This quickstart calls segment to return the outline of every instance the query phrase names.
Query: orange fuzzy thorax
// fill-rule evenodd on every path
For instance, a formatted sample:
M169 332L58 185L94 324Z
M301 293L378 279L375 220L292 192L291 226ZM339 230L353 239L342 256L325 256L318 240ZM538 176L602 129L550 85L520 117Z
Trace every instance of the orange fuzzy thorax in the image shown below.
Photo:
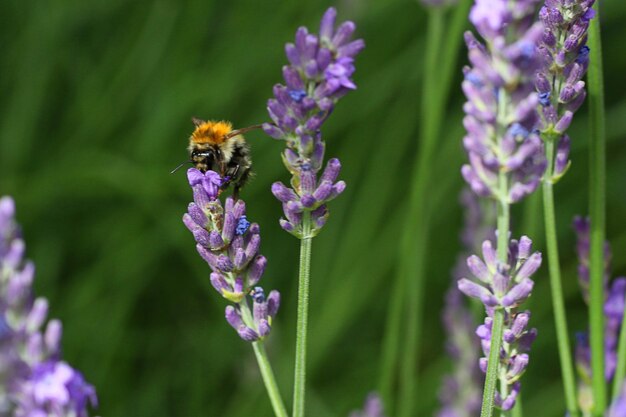
M211 121L207 121L198 125L192 134L191 139L194 143L219 144L223 143L226 135L232 131L232 126L230 122L221 121L217 122Z

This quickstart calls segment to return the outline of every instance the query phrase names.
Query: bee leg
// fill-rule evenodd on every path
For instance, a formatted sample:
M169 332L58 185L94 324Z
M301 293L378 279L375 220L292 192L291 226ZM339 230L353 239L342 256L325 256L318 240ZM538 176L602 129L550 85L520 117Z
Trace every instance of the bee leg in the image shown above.
M250 170L249 168L244 170L239 178L235 181L233 195L236 200L238 199L240 189L244 186L248 179L250 175Z

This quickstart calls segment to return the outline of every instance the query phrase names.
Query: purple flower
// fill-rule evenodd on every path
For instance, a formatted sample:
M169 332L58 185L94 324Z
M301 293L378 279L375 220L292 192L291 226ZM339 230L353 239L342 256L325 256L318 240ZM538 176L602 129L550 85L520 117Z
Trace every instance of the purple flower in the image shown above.
M328 216L327 203L345 190L345 181L336 181L339 174L340 164L337 159L331 159L319 179L318 174L322 167L325 147L320 130L338 100L356 87L352 77L355 70L354 58L365 46L363 39L351 40L356 27L352 21L343 22L335 28L336 10L330 7L321 19L319 36L311 33L303 26L297 30L294 43L289 43L284 47L290 65L283 67L284 84L274 85L274 97L268 100L268 111L273 123L265 123L264 130L270 137L286 141L286 148L283 154L283 162L292 176L291 189L279 182L272 185L272 192L282 203L285 216L280 222L283 229L299 238L303 238L302 217L303 212L311 213L312 225L308 235L313 237L323 227Z
M513 8L506 0L477 0L470 12L470 19L484 40L484 45L469 31L465 36L471 66L464 69L465 79L461 85L468 100L464 106L466 115L464 122L467 133L464 139L464 145L469 157L469 164L462 167L462 175L475 193L484 197L491 197L508 204L517 202L537 188L546 166L541 141L536 131L538 116L536 108L540 101L539 95L533 91L532 77L541 64L535 46L542 34L542 25L538 23L533 24L533 14L537 0L525 0L516 2ZM506 174L504 179L500 173Z
M219 188L224 182L216 172L208 171L204 174L193 168L188 171L188 179L193 191L194 201L189 204L188 211L183 217L183 222L193 235L196 242L196 249L211 269L210 282L220 295L236 305L226 307L226 319L235 329L243 340L254 341L261 339L269 334L272 320L278 309L280 298L278 291L271 291L266 300L262 287L255 287L260 280L267 262L265 257L259 253L261 239L259 225L247 220L245 201L227 197L224 204L218 198ZM253 300L252 313L250 313L247 296Z
M624 310L626 306L626 277L614 278L610 284L611 249L609 243L605 242L604 304L605 324L604 338L605 354L605 378L608 384L613 378L617 364L617 351L619 334L624 318ZM583 411L591 411L593 407L593 398L590 384L591 378L591 354L590 350L588 332L582 332L577 335L576 348L576 362L579 375L579 397L586 400L580 403ZM590 224L589 219L578 216L574 220L574 228L577 234L577 251L579 263L579 282L585 302L589 303L589 242Z
M44 326L48 310L48 301L43 298L34 299L32 286L34 277L34 264L24 260L25 246L18 227L14 220L15 208L13 200L4 196L0 201L0 385L4 388L0 398L0 409L18 417L53 416L63 417L69 415L80 417L86 417L88 404L97 406L97 398L94 388L85 381L81 374L66 363L60 360L60 343L62 331L61 323L57 320L51 320Z
M621 417L626 415L626 381L623 381L620 394L615 398L609 408L607 413L607 417Z
M476 279L461 278L458 282L458 289L469 297L478 299L484 304L488 315L483 325L479 326L476 333L480 338L484 355L479 362L482 371L486 372L491 340L492 317L495 309L502 309L504 313L504 330L500 358L500 369L506 370L499 374L500 390L496 392L495 405L504 410L512 409L521 386L519 380L527 367L529 358L527 353L536 335L536 330L527 328L530 317L530 312L519 312L518 308L531 294L534 284L531 278L541 265L541 254L537 252L532 253L532 241L524 235L520 240L510 240L507 263L500 262L490 240L484 241L482 246L483 258L473 255L467 259L467 266Z
M535 88L543 99L541 100L539 129L545 140L555 141L558 149L555 158L553 171L546 174L555 183L564 174L569 163L570 140L565 133L572 121L574 114L584 101L586 96L584 77L589 64L589 48L586 44L589 24L595 13L592 7L595 0L546 0L538 16L544 27L544 31L538 43L538 50L542 61L535 77Z
M385 417L384 409L383 405L382 400L378 394L373 392L367 396L362 410L355 410L350 413L349 417Z

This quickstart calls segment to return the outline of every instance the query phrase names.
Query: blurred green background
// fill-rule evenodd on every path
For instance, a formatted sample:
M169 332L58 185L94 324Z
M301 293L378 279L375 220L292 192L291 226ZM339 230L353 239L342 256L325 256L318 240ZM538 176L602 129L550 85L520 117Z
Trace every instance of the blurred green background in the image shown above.
M98 414L110 417L177 416L271 416L251 348L222 319L226 302L210 288L207 266L195 252L193 239L180 220L191 198L183 170L172 176L168 172L186 158L187 138L192 129L191 116L231 120L238 128L266 120L265 103L285 61L283 47L301 23L314 29L329 1L278 2L237 1L3 0L0 4L0 194L14 195L30 256L37 264L36 293L51 300L51 316L61 318L65 327L64 354L97 388L101 404ZM331 219L314 243L310 323L308 406L310 416L341 416L361 405L366 394L378 385L380 348L407 198L411 168L416 155L426 12L418 2L409 0L364 1L348 0L337 3L340 19L354 19L368 47L357 60L357 91L343 99L324 129L328 155L341 158L347 191L331 205ZM437 155L436 180L429 196L438 208L432 218L424 332L421 342L419 415L430 416L436 407L441 374L450 366L444 355L440 309L458 249L462 215L457 199L463 184L458 170L463 162L460 89L456 81ZM262 252L270 259L262 285L282 291L283 304L267 346L285 399L290 405L294 346L298 242L279 228L280 205L269 192L271 182L289 179L279 159L282 144L254 131L246 136L252 146L257 176L244 190L250 218L262 225ZM613 244L615 273L626 273L626 192L626 105L625 2L603 2L603 32L608 118L608 237ZM577 288L571 216L587 210L587 110L584 106L571 129L573 169L555 189L571 333L586 327L586 313ZM528 416L561 416L563 406L546 268L541 269L531 306L539 333L525 380L524 407ZM542 225L537 198L516 209L514 234L528 233L542 243Z

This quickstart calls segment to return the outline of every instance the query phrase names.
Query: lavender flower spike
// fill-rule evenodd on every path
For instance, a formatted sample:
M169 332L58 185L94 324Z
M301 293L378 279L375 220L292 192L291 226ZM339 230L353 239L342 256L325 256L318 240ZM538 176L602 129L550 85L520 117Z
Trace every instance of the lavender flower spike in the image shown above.
M385 417L385 415L382 400L378 394L372 391L367 397L365 401L364 406L362 410L358 410L352 411L349 415L349 417Z
M51 320L44 327L49 303L43 298L35 299L33 293L34 265L24 259L25 246L19 228L14 219L15 207L13 200L3 196L0 200L0 385L0 414L13 416L88 417L88 405L97 406L97 399L95 389L85 381L81 373L61 360L60 347L62 329L59 320Z
M484 40L484 45L470 31L465 34L471 66L464 69L465 78L461 86L468 100L464 106L466 115L464 122L467 133L463 143L469 157L469 163L462 168L463 176L474 192L483 197L491 197L507 204L517 202L537 188L546 166L541 141L536 132L538 117L536 108L541 97L533 90L532 78L541 63L535 47L543 32L541 23L533 23L533 16L537 0L524 0L515 2L514 8L507 0L477 0L470 13L470 19Z
M271 291L267 297L261 287L256 286L260 280L267 262L265 257L259 253L260 243L260 228L258 224L249 222L246 215L245 201L228 197L223 205L218 198L223 179L213 171L202 172L192 167L187 173L190 186L192 187L194 202L189 204L188 211L183 217L183 222L194 236L197 251L213 271L210 275L211 283L218 293L236 305L226 307L225 318L238 333L241 338L247 341L257 341L268 335L271 329L272 321L279 307L280 297L278 291ZM252 313L248 304L247 295L252 299Z
M540 98L541 114L539 128L545 141L554 141L557 145L557 151L554 156L553 171L548 173L550 180L555 183L565 172L569 164L569 138L565 133L572 121L574 114L584 101L586 96L584 77L589 64L589 48L586 44L589 24L596 12L591 8L596 0L546 0L538 15L545 28L538 47L542 62L535 79L535 86Z
M527 353L536 335L536 329L528 329L530 312L519 312L518 308L531 294L534 284L531 277L541 265L541 254L537 252L531 253L532 243L529 238L524 236L519 240L510 240L507 263L499 261L491 242L487 239L483 244L483 258L473 255L468 258L467 266L476 279L461 278L458 282L459 290L469 296L480 300L485 306L488 315L483 325L479 326L476 333L481 339L484 356L479 363L482 371L486 373L491 341L494 309L504 310L504 325L503 340L500 356L500 369L505 370L499 373L500 390L496 392L495 405L504 410L510 410L513 406L521 388L520 379L528 365L529 357Z
M350 91L356 89L352 76L354 72L354 57L366 46L361 39L351 40L356 27L352 21L343 22L335 30L336 10L330 7L321 19L319 36L311 33L302 26L296 31L295 43L289 43L284 47L290 65L283 66L284 84L274 85L274 97L268 100L268 113L273 122L264 124L264 130L271 137L285 141L286 148L282 156L283 162L292 176L290 188L279 182L272 185L272 192L282 203L285 216L280 222L283 229L301 239L305 233L310 237L315 236L324 225L328 216L327 203L343 192L346 185L344 181L337 181L341 165L338 159L331 159L319 179L318 174L322 167L325 147L320 129L331 113L338 100ZM302 227L303 212L310 213L312 220L311 230L304 231Z
M605 241L605 247L604 302L605 325L604 334L605 370L604 374L607 384L611 382L614 376L617 364L617 353L619 333L624 319L624 311L626 307L626 277L620 277L613 279L609 284L611 260L611 251L609 243ZM591 355L588 332L582 332L578 334L576 346L576 363L579 376L578 391L581 410L586 413L590 413L593 409L593 398L591 386ZM574 221L574 226L578 239L577 243L579 282L585 302L589 303L589 240L590 224L588 218L576 217Z

